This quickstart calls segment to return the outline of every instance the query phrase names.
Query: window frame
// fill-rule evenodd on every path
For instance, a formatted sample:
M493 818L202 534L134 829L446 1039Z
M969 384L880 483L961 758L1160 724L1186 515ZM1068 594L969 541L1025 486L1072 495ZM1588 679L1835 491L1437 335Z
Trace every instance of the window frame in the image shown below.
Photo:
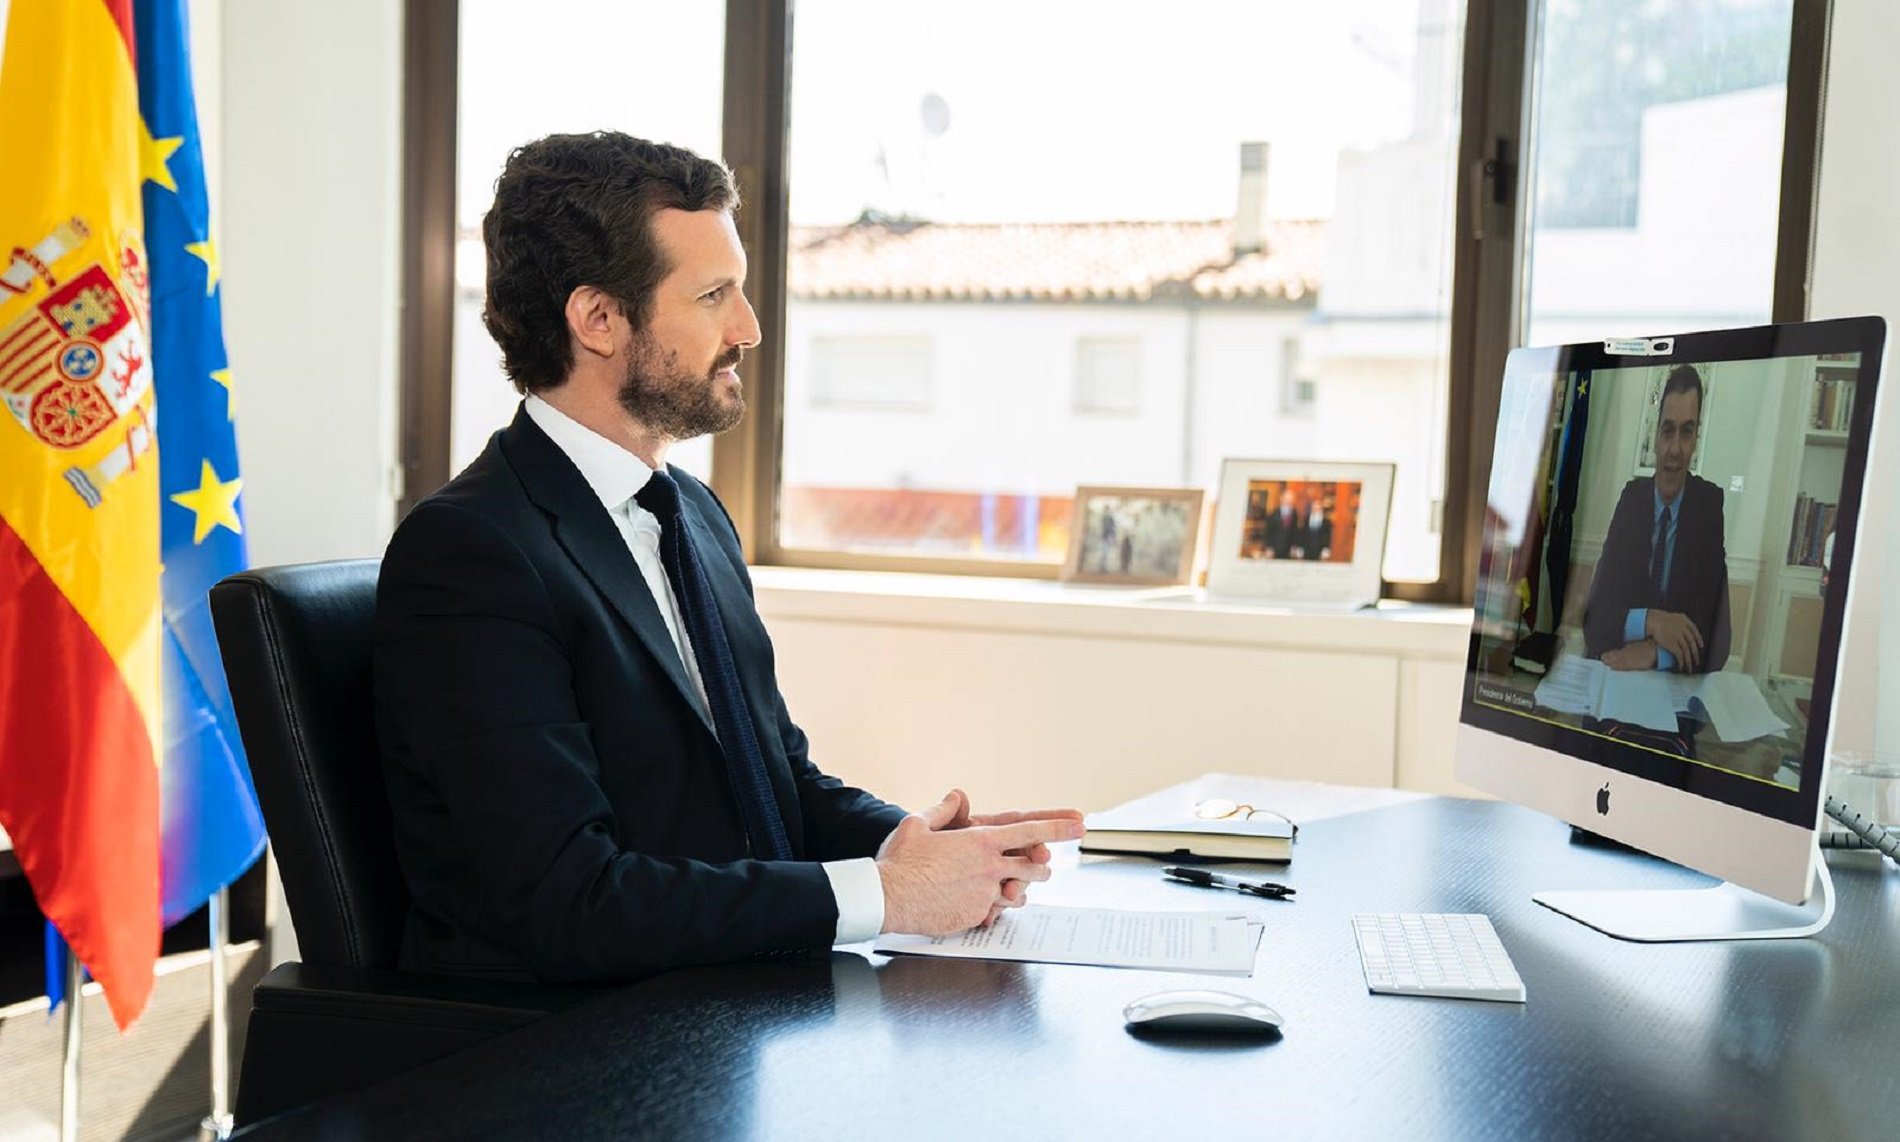
M1520 158L1533 116L1538 0L1467 0L1450 297L1444 500L1440 501L1440 575L1432 582L1385 582L1384 598L1468 606L1474 597L1486 484L1505 356L1522 341L1525 317L1523 255L1528 219ZM789 220L787 174L794 0L726 0L723 156L736 175L743 205L735 221L750 260L746 285L764 335L748 374L748 417L714 444L711 478L754 564L858 570L882 570L1054 580L1057 565L785 547L779 542L776 509L782 444ZM399 515L447 479L452 376L458 0L410 0L405 12L404 211ZM1796 321L1806 318L1832 0L1793 0L1771 320Z

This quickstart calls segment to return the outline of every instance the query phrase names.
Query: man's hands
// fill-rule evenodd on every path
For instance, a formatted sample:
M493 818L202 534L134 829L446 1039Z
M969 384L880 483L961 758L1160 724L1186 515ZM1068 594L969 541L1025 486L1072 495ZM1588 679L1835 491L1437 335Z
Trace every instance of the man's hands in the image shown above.
M960 829L976 826L984 827L1017 824L1024 821L1047 820L1081 822L1085 817L1079 810L1064 808L1056 809L1014 810L993 814L972 814L967 796L961 789L953 789L946 795L943 804L948 804L954 799L957 803L957 808L943 829ZM1038 863L1046 864L1050 857L1045 844L1038 843L1012 855L1026 856Z
M1644 619L1644 632L1647 637L1602 654L1601 659L1610 668L1621 671L1643 671L1655 669L1659 661L1658 650L1667 650L1674 658L1674 670L1694 673L1701 668L1704 649L1703 635L1693 620L1681 613L1649 608Z
M942 801L920 815L907 816L881 846L876 862L885 893L885 932L943 936L992 922L1003 909L1020 905L1026 898L1027 883L1049 878L1047 843L1079 838L1083 831L1081 813L1066 809L972 815L966 795L953 789Z
M1643 639L1603 653L1601 659L1604 664L1614 670L1623 671L1642 671L1653 670L1658 662L1657 643L1651 639Z
M1650 608L1647 613L1644 632L1655 646L1668 651L1675 659L1679 670L1693 673L1699 669L1704 648L1703 636L1696 624L1684 614Z
M1069 808L1007 811L995 814L974 814L970 812L968 798L960 789L953 789L945 798L946 803L953 798L961 801L961 806L945 829L959 829L975 826L1000 826L1035 820L1083 821L1083 813ZM1027 884L1019 880L1006 880L1002 884L998 902L992 905L989 915L982 923L987 927L1007 908L1020 906L1026 900ZM1036 843L1020 850L1013 850L1006 855L1026 857L1036 863L1046 865L1051 858L1046 844Z

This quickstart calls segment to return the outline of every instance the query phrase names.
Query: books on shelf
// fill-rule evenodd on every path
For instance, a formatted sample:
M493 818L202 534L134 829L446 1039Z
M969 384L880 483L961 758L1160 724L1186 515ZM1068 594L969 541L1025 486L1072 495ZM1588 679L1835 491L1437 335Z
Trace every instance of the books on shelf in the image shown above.
M1295 827L1289 821L1256 813L1250 820L1238 816L1211 820L1193 817L1191 806L1184 806L1186 813L1180 818L1158 817L1132 805L1088 816L1087 831L1080 845L1083 852L1140 854L1177 858L1217 858L1278 863L1291 862Z
M1823 368L1817 369L1812 388L1808 426L1813 430L1831 432L1844 432L1850 427L1856 387L1855 374L1850 370Z
M1791 566L1822 568L1826 540L1834 531L1838 509L1838 504L1821 502L1803 493L1797 494L1786 561Z

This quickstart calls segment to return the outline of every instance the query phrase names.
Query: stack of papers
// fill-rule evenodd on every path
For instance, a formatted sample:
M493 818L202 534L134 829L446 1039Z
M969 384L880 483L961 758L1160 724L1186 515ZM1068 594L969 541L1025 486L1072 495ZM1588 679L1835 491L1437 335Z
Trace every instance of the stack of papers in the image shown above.
M1203 912L1152 912L1029 905L1004 914L991 926L944 937L885 935L872 946L875 952L957 958L1069 964L1250 976L1264 925L1243 915Z
M1535 701L1546 709L1638 725L1664 732L1677 731L1677 714L1687 714L1710 723L1724 742L1746 741L1781 733L1790 727L1770 709L1754 677L1736 672L1688 675L1654 671L1615 671L1599 660L1566 654L1535 688Z

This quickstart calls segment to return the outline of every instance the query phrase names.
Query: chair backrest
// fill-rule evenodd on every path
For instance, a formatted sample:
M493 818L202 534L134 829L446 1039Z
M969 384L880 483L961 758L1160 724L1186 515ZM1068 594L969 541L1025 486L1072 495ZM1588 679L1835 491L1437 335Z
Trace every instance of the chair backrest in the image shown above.
M397 858L374 721L372 663L375 592L380 562L372 559L305 564L247 571L227 577L210 590L210 605L238 723L305 963L394 969L409 899Z

